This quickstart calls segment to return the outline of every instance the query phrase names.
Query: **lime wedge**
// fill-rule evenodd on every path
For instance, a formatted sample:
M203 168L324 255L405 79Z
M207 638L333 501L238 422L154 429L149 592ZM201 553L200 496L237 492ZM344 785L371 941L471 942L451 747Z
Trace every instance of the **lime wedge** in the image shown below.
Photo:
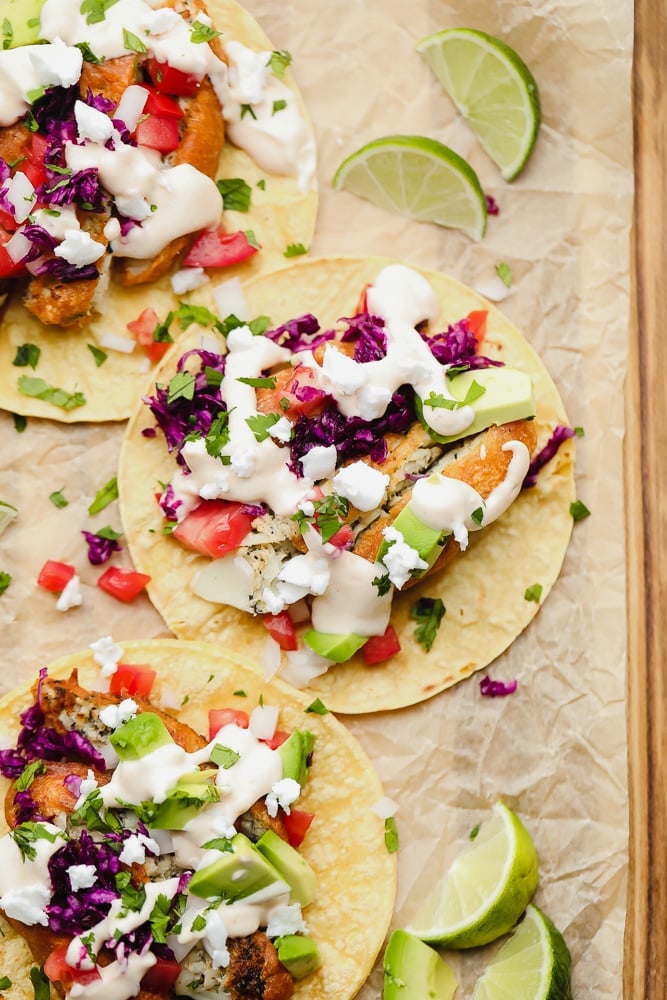
M563 937L550 920L535 905L529 905L524 919L487 968L474 991L473 1000L572 1000L571 975L571 958Z
M0 500L0 534L2 534L5 529L9 524L17 515L17 509L7 502Z
M525 165L534 146L541 117L537 84L529 70L516 52L503 42L481 31L463 28L442 30L417 42L417 50L434 72L459 111L476 135L486 152L498 166L504 179L510 181L516 178Z
M536 888L538 879L538 859L531 837L516 815L501 801L493 807L491 817L480 826L475 838L457 857L418 912L408 931L425 941L453 948L471 948L491 942L512 929L528 904Z
M375 204L383 209L405 215L420 222L433 222L449 228L459 229L475 240L482 239L486 225L486 200L475 171L452 150L435 140L420 136L395 135L380 138L363 146L340 164L333 179L333 188L346 190Z

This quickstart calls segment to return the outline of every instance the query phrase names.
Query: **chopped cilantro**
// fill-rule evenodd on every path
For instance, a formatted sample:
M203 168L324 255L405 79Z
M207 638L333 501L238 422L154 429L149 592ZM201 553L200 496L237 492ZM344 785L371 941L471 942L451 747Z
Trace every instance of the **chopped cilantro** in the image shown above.
M119 832L122 827L121 822L115 814L109 810L104 810L100 789L96 788L89 793L79 808L70 814L70 819L73 825L81 825L90 831Z
M590 516L591 512L582 501L576 500L570 504L569 510L572 517L575 522L580 521Z
M53 832L45 827L43 823L29 821L20 824L11 831L10 835L14 840L18 847L23 859L34 860L36 857L36 849L34 845L37 840L43 839L53 843L57 837L64 837L65 835L59 831Z
M483 522L484 512L482 507L478 507L472 512L470 516L472 521L479 526L481 526Z
M46 771L46 766L42 760L36 760L28 763L15 782L15 787L16 791L24 791L28 789L33 782L36 776Z
M263 178L258 181L257 182L256 186L262 190L265 190L266 186L266 182Z
M101 529L95 533L97 537L111 541L115 541L122 537L122 532L118 532L114 530L111 526L106 526Z
M107 507L111 503L118 498L118 491L117 478L113 477L97 492L94 499L88 508L88 514L94 515Z
M206 919L203 914L199 913L192 922L191 927L192 932L198 932L203 930L206 926Z
M259 243L253 230L243 230L244 234L249 244L255 248L260 249L261 247Z
M13 982L6 976L2 976L0 979L0 990L4 991L10 988Z
M245 180L241 178L224 178L216 180L216 185L223 199L223 206L225 210L233 210L241 212L246 212L250 209L252 190Z
M205 849L215 849L225 853L233 853L233 846L230 839L222 837L214 838L201 845Z
M37 345L30 343L26 343L21 345L17 346L16 354L12 363L14 366L21 367L29 366L34 370L38 363L41 352L41 350Z
M283 99L279 99L272 102L272 115L274 115L278 112L285 109L287 106L287 102Z
M147 52L147 48L143 41L136 35L127 29L123 27L123 42L124 48L130 51L133 51L139 54L143 54Z
M49 495L49 499L54 506L59 509L62 509L67 506L69 502L64 495L62 491L64 487L59 490L54 491Z
M471 841L475 840L479 832L481 824L477 823L470 831L469 838Z
M212 311L206 307L183 302L179 302L179 308L174 315L178 320L183 331L187 330L192 323L196 323L202 327L212 326L221 333L223 325L216 315Z
M37 966L32 966L30 970L29 975L33 988L34 996L34 1000L50 1000L50 982L42 968Z
M247 697L247 693L244 690L240 689L233 692L234 696L241 697Z
M283 253L286 258L292 258L303 255L308 253L309 248L305 247L303 243L294 243L288 245Z
M418 622L415 632L415 638L424 648L428 652L432 646L446 610L441 598L432 598L424 597L417 600L410 612L411 617Z
M27 423L27 418L23 415L15 413L12 413L13 420L15 429L18 433L22 433L26 429Z
M195 376L191 373L187 371L180 371L175 374L169 382L168 391L168 403L170 404L179 399L184 399L190 401L194 398L195 386Z
M396 852L399 847L399 839L396 824L394 817L388 817L385 819L384 830L384 838L387 851L391 854Z
M391 581L388 573L386 573L381 576L375 577L372 581L372 585L376 587L378 591L378 596L383 596L387 594L391 587Z
M267 377L259 377L255 378L251 377L240 377L236 380L254 388L265 388L272 389L276 387L276 378L271 376Z
M539 582L527 587L524 593L524 600L539 603L542 593L543 587Z
M9 586L11 582L11 576L8 572L0 571L0 596L6 591Z
M120 871L115 874L115 879L116 887L120 893L123 910L118 915L119 917L123 916L130 911L139 911L145 902L146 896L146 892L143 884L137 887L132 884L132 873L128 871Z
M329 710L319 698L316 698L304 711L308 713L313 713L318 715L322 715L329 714Z
M192 29L190 37L193 43L206 43L223 34L200 21L196 20L192 23Z
M239 760L240 756L238 752L221 744L216 744L213 748L210 754L210 759L221 768L226 770Z
M12 23L5 17L2 22L2 33L3 41L2 46L3 50L10 49L14 33Z
M92 344L86 344L91 353L94 359L96 367L100 367L107 359L108 356L106 352L100 349Z
M319 532L323 543L328 542L337 532L341 527L349 511L349 503L347 499L335 493L331 494L313 502L314 511L313 515L307 515L302 511L297 511L292 517L299 525L301 532L305 533L308 525L314 525Z
M60 388L49 385L46 381L40 378L22 375L18 380L18 388L20 393L27 396L44 400L66 411L72 410L86 404L86 399L82 392L70 393Z
M284 76L286 68L291 64L292 57L288 50L273 50L266 65L270 67L275 76L282 80Z
M86 15L86 24L92 24L99 23L105 20L106 12L109 8L115 5L119 0L83 0L80 7L80 13Z
M574 428L574 432L577 437L582 438L584 435L584 428L581 426L575 426Z
M268 438L270 429L280 418L277 414L259 414L252 416L246 418L246 423L253 433L257 442L262 442Z
M257 117L251 105L247 103L240 104L240 120L243 120L244 117L249 114L255 121Z
M24 117L24 124L28 131L33 132L33 133L39 131L39 124L30 110L28 110Z
M88 62L93 64L100 65L105 62L105 57L98 57L93 51L88 43L84 41L76 43L74 47L76 47L81 51L84 62Z
M26 98L29 103L32 104L39 100L45 94L46 88L45 86L39 86L39 87L26 91Z
M290 409L291 405L290 400L286 397L281 397L279 404L282 411L286 412Z
M510 266L506 263L503 262L496 265L495 269L502 282L509 288L512 284L512 272Z
M167 939L171 915L171 899L166 895L161 893L157 897L149 918L152 936L155 941L160 944L165 944Z
M181 702L181 707L185 705L189 702L189 698L190 698L189 694L186 694L183 698Z
M205 445L207 453L215 458L220 457L222 450L229 442L228 411L220 411L213 420L205 439Z

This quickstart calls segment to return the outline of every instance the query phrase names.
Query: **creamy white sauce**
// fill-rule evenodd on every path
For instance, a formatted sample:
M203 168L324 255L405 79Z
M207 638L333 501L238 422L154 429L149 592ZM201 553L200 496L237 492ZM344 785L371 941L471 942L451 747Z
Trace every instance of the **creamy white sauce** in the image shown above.
M77 82L80 76L83 60L81 50L65 45L58 37L51 45L30 45L0 51L0 126L5 127L14 123L27 111L31 103L43 88L56 85L70 86Z
M157 963L157 958L150 950L142 954L133 952L128 954L123 962L114 961L105 966L99 966L100 977L87 984L74 983L66 995L73 1000L128 1000L139 993L141 981L148 970Z
M331 581L324 595L313 599L311 616L313 627L320 632L342 634L353 633L365 636L382 635L389 623L391 610L392 590L380 597L377 587L372 584L373 579L384 574L384 568L350 552L343 551L338 559L331 562Z
M158 803L163 802L168 791L174 787L180 778L195 771L199 765L208 759L208 749L189 753L175 743L168 743L136 760L120 760L109 782L100 789L103 803L108 806L117 806L121 801L136 804L149 799Z
M61 830L53 824L44 822L39 824L54 837L53 841L46 838L35 839L31 845L35 852L34 858L23 857L13 837L9 833L0 838L0 906L10 917L14 917L29 925L37 924L46 926L48 919L44 909L50 900L52 889L48 868L49 859L64 843Z

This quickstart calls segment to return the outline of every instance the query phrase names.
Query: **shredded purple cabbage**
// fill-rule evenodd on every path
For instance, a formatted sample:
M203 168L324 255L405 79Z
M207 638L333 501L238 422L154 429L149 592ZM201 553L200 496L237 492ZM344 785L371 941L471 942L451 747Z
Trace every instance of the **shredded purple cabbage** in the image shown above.
M308 350L313 350L322 343L334 338L336 333L332 330L320 332L319 320L311 314L306 314L300 317L293 319L273 330L267 330L264 335L269 339L293 352Z
M15 219L15 207L9 199L7 189L3 188L0 188L0 209Z
M302 475L300 459L317 445L336 446L338 462L368 455L374 462L383 462L387 455L387 446L384 436L388 433L405 433L415 419L414 402L414 392L411 386L403 385L395 392L384 414L379 418L369 421L356 417L347 418L336 409L330 408L313 417L300 416L294 425L290 451L291 459L289 467L298 477Z
M95 264L89 264L78 267L61 258L54 257L46 260L36 269L35 273L40 276L47 275L56 281L66 284L72 283L83 280L98 279L99 273Z
M26 264L31 262L37 259L44 254L52 252L57 244L56 240L46 229L36 224L27 224L21 230L22 234L29 240L32 245L29 251L22 258L21 263Z
M168 483L159 500L159 505L166 519L174 521L178 519L178 510L182 505L182 500L176 497L171 483Z
M200 358L200 371L195 374L195 387L193 400L188 400L182 397L170 402L168 386L156 386L156 395L142 398L155 417L157 425L163 432L169 451L180 450L185 440L195 432L205 436L208 432L215 417L226 408L218 386L209 386L205 367L224 374L225 356L201 349L187 351L178 361L178 371L182 371L187 360L194 355ZM179 454L176 460L183 464Z
M381 359L386 355L387 347L387 339L384 330L384 320L380 317L365 312L349 318L345 318L340 321L348 324L348 328L342 336L344 342L355 341L354 362L365 363Z
M477 340L466 318L464 318L449 326L446 331L430 335L420 331L420 335L427 344L436 360L443 365L464 365L470 369L503 366L503 362L491 359L477 354Z
M89 87L84 99L85 103L96 110L106 114L108 114L116 108L116 102L100 93L94 94Z
M11 171L9 166L7 162L0 156L0 183L1 183L8 179L11 175Z
M538 473L555 455L562 444L574 436L575 432L572 428L562 425L558 425L545 445L533 458L531 462L527 473L522 485L523 489L530 488L536 485Z
M485 675L480 681L480 692L482 696L493 697L502 697L510 695L516 691L518 684L517 680L513 680L509 682L494 680Z
M47 171L47 179L38 189L38 197L47 202L51 206L85 205L87 210L97 212L104 212L108 206L109 197L100 183L98 170L95 166L67 175L63 175L53 171Z
M82 829L79 836L71 839L50 857L48 868L53 888L52 901L46 908L49 929L55 932L76 935L90 928L104 919L107 915L109 906L119 895L114 876L123 869L118 856L118 845L96 841L87 830ZM97 879L93 886L73 891L67 869L71 866L80 864L95 865Z
M88 548L88 560L93 565L101 565L108 561L114 553L123 550L117 540L106 538L94 533L83 530L82 533L86 541Z
M491 216L497 216L501 213L498 205L495 199L492 195L486 194L485 197L486 202L487 214Z
M76 84L68 88L58 87L48 88L43 96L31 106L31 113L38 125L40 131L55 136L60 134L61 126L74 124L74 106L76 101L80 99L80 88ZM76 125L75 130L72 138L76 138Z
M14 797L13 804L16 809L16 823L19 824L26 822L47 819L40 814L37 805L31 795L29 790L16 792Z

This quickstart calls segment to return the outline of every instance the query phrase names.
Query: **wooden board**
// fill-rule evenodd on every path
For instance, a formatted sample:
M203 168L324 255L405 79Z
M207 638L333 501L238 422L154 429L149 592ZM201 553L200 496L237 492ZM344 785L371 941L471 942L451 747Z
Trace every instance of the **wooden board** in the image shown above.
M645 1000L663 1000L667 994L667 950L664 939L667 922L667 815L665 763L667 756L667 632L665 626L667 602L667 501L665 496L667 448L667 256L664 230L667 217L667 20L664 3L653 0L635 0L635 58L633 77L636 191L633 248L634 256L634 313L630 339L628 384L626 390L626 480L628 563L629 654L628 665L628 735L630 795L630 873L625 950L624 997Z

